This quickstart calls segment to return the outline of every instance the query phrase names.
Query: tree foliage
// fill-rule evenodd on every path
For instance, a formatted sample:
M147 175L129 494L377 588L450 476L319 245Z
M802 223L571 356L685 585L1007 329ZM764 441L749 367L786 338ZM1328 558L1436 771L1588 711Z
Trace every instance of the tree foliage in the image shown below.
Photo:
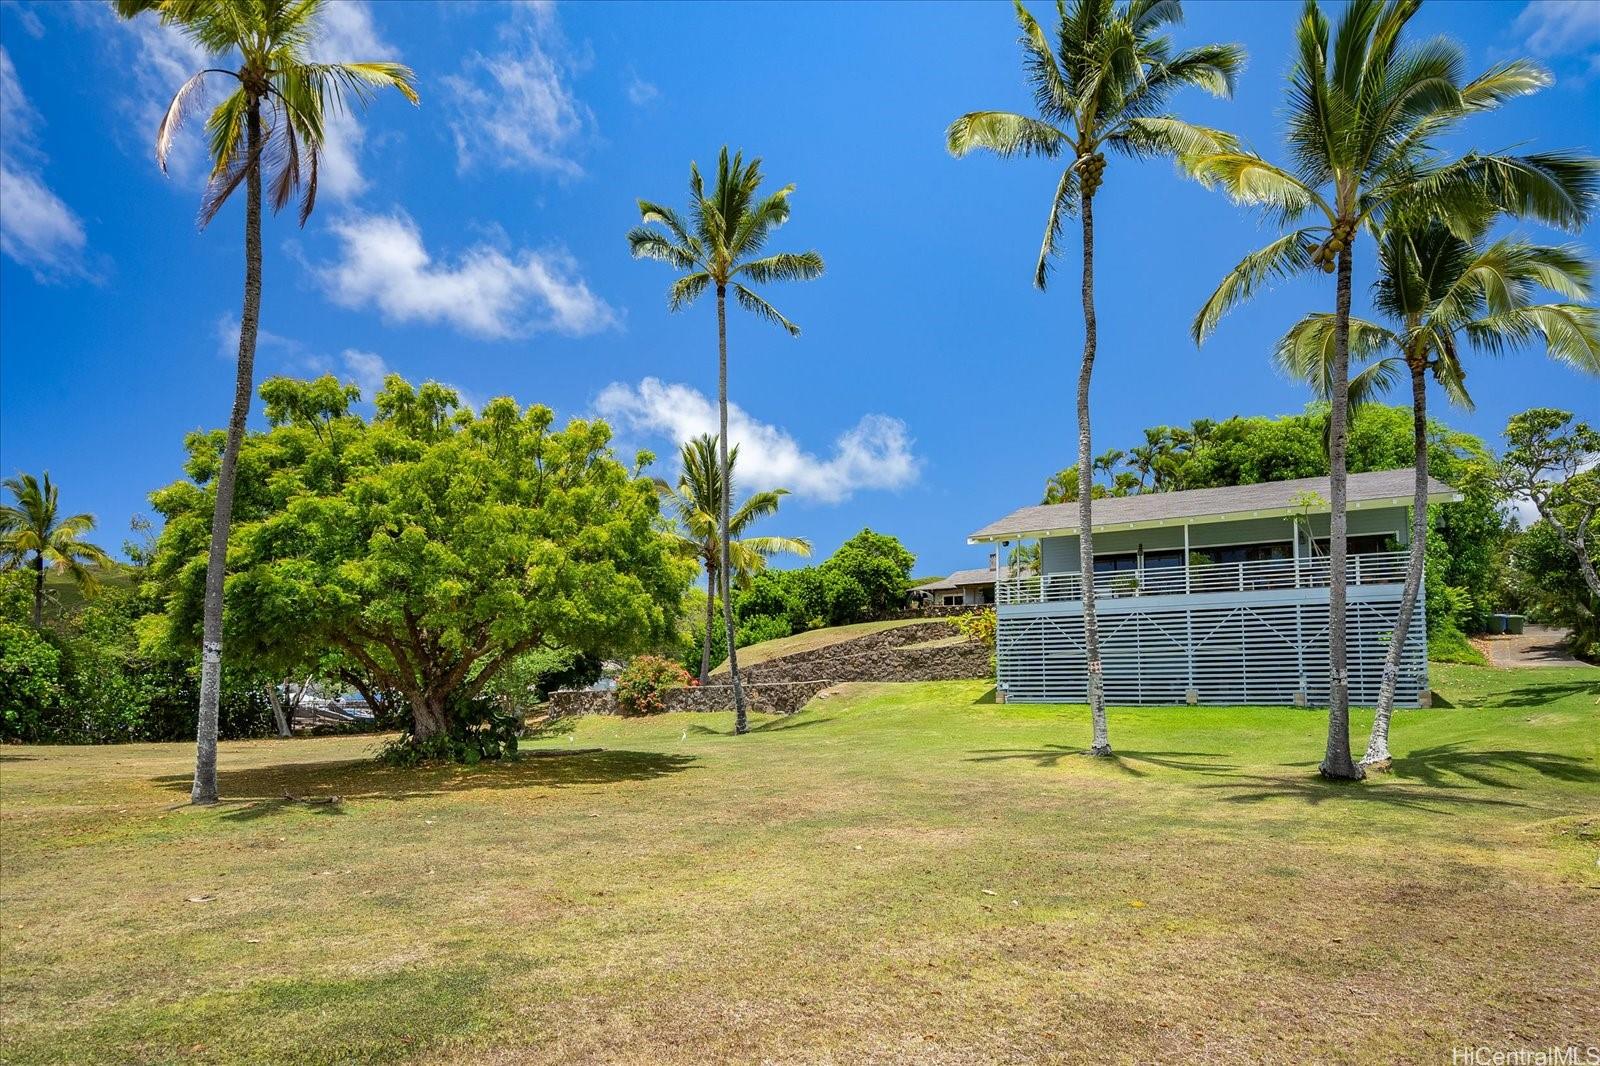
M369 420L349 412L356 393L327 378L305 383L276 378L262 386L271 428L248 437L241 451L237 523L230 539L227 632L244 654L271 657L294 645L327 646L345 655L377 685L401 694L412 712L411 731L420 740L447 729L461 706L477 697L502 669L530 650L561 647L586 652L626 652L660 638L670 626L690 569L659 532L656 490L650 479L630 473L609 451L610 431L604 423L575 420L558 430L550 409L497 398L476 415L450 389L431 383L415 388L393 375L375 400L376 415ZM192 641L197 632L217 435L201 433L190 438L189 476L152 497L167 520L155 568L170 583L169 636Z

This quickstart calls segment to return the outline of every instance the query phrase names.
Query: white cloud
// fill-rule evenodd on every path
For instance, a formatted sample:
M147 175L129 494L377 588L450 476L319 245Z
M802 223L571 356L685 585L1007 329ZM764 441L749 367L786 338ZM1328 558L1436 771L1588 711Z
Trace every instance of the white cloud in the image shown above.
M826 458L804 451L786 429L757 421L736 405L729 404L729 440L740 448L735 480L755 489L786 488L797 495L825 503L839 503L861 489L898 489L916 482L921 462L915 457L905 422L880 414L865 414L854 427L835 440L832 454ZM594 405L601 416L641 433L668 438L675 445L699 435L718 432L718 414L715 402L688 385L666 383L651 377L634 386L616 382L603 389Z
M630 102L637 107L644 107L654 102L660 96L660 91L657 86L643 79L636 73L631 73L626 88L626 94Z
M519 3L498 31L503 48L489 56L475 50L466 59L460 73L444 78L456 114L451 123L461 171L483 165L502 168L530 168L573 176L582 172L571 156L576 141L592 121L592 114L576 97L567 82L575 64L568 56L552 3Z
M25 32L34 39L40 39L44 36L45 30L43 23L35 12L25 7L18 6L14 9Z
M45 182L42 168L47 160L37 141L42 118L24 94L9 52L0 47L0 252L30 269L36 279L46 283L74 276L95 280L84 262L87 240L81 220Z
M386 377L392 372L385 359L379 354L346 348L340 357L349 376L361 390L363 398L370 402L382 389Z
M1531 0L1519 14L1512 30L1521 37L1526 48L1535 55L1548 60L1575 57L1581 64L1577 71L1563 80L1575 87L1583 85L1591 75L1600 74L1600 4L1592 0Z
M399 52L378 34L369 5L363 0L343 0L323 6L318 30L309 53L311 59L322 62L398 60ZM360 155L366 139L364 128L356 117L357 109L352 101L350 107L331 109L326 117L324 146L319 166L319 196L325 194L335 199L348 202L361 194L369 184L360 169Z
M331 299L345 307L376 306L390 321L447 323L464 332L488 338L507 338L544 330L579 336L601 331L615 324L614 311L588 288L570 257L563 252L506 251L485 242L472 246L450 263L436 262L425 247L419 228L406 214L352 215L335 221L330 227L343 246L340 260L315 269Z

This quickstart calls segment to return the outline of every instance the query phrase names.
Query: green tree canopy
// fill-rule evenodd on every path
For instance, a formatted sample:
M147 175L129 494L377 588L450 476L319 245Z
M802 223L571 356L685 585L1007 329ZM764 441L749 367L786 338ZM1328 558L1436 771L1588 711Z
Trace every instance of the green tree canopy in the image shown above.
M846 577L859 584L866 595L861 613L868 618L903 608L906 603L915 556L894 536L874 532L868 527L844 542L819 568Z
M448 388L430 383L418 388L390 375L369 421L349 411L358 393L327 378L307 382L277 378L263 384L271 428L248 437L241 451L237 522L230 538L227 632L245 654L275 658L286 644L322 645L349 657L380 687L400 693L412 710L412 733L420 741L448 728L459 701L476 697L504 666L532 649L557 647L584 652L624 652L650 644L669 629L691 569L659 532L655 483L626 469L609 451L610 431L605 423L576 420L556 429L551 409L497 397L477 416ZM167 617L172 635L191 640L198 634L213 483L223 438L215 433L190 436L189 479L160 490L151 499L167 520L154 569L171 587Z

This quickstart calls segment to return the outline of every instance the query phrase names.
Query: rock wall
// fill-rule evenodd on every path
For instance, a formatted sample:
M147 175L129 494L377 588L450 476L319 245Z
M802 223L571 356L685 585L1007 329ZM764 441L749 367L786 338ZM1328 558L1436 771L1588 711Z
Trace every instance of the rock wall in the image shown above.
M993 678L989 648L974 641L912 647L957 636L960 630L950 621L934 620L871 633L854 639L740 668L750 709L767 714L793 714L829 685L844 681L907 682ZM732 688L724 682L705 686L670 690L663 695L668 712L724 712L733 710ZM621 713L614 693L583 690L560 690L550 694L550 716ZM724 675L714 675L714 681L724 680Z
M837 652L830 657L802 660L798 657L776 660L751 666L748 672L762 683L781 681L799 682L820 679L832 681L904 682L991 678L993 674L988 647L976 642L923 647L887 646L849 653Z
M786 715L796 713L818 693L834 682L824 679L749 683L744 685L749 709L758 713ZM730 712L734 709L731 684L668 690L663 695L666 712ZM614 691L559 690L550 694L549 706L552 717L587 714L622 714Z

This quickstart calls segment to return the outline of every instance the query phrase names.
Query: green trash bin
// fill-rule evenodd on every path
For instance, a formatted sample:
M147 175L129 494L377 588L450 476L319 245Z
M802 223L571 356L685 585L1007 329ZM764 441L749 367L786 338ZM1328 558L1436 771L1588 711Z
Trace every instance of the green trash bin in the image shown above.
M1507 615L1507 630L1510 634L1517 635L1523 634L1526 621L1526 617L1518 614Z
M1507 632L1508 620L1508 616L1504 614L1495 614L1490 617L1489 631L1493 634L1503 634Z

